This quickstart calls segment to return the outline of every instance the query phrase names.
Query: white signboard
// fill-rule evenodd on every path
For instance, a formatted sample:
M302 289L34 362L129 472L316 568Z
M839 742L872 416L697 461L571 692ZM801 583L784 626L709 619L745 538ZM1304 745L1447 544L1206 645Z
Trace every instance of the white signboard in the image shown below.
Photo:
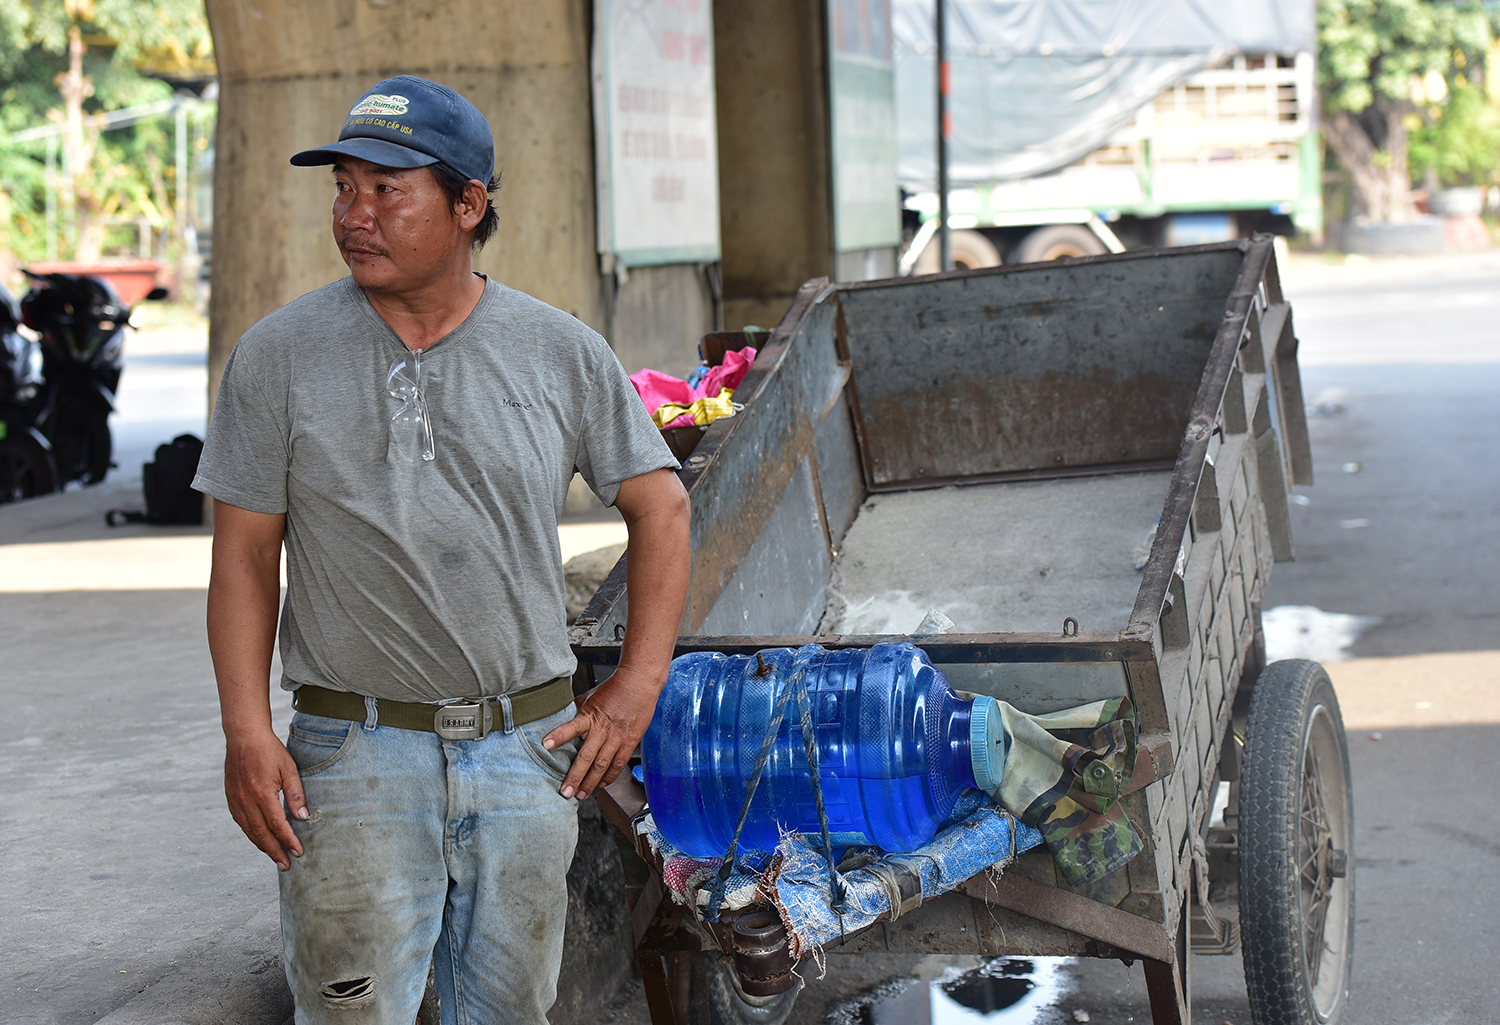
M720 257L719 208L711 0L596 0L593 69L598 205L598 249L628 266L715 261Z

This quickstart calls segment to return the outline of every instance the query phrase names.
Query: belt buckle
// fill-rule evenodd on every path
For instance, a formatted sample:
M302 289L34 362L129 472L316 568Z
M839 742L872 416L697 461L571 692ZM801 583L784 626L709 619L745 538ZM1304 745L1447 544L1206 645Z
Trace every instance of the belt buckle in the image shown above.
M490 730L492 722L492 705L481 698L467 701L439 706L434 715L434 732L443 740L482 740Z

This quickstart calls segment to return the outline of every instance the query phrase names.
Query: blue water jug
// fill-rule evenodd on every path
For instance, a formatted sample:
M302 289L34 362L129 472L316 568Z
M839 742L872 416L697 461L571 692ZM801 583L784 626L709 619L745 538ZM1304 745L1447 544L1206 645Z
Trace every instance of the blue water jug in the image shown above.
M806 684L828 825L834 846L872 844L888 851L911 851L930 841L965 787L993 788L1001 781L1005 750L997 701L988 697L961 699L920 649L903 642L833 652L817 646L767 650L750 657L695 652L674 660L652 722L642 742L643 779L654 820L668 842L686 854L702 858L724 856L733 836L747 787L780 696L800 679ZM818 836L821 831L796 696L790 697L754 794L739 845L741 850L774 850L784 829Z

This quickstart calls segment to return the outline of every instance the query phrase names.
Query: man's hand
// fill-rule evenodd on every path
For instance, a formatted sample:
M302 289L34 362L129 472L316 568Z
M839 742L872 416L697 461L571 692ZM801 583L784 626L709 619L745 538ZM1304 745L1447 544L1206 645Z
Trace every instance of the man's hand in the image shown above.
M234 819L248 838L284 871L290 868L290 856L302 856L302 847L287 819L281 798L285 795L286 807L300 820L306 820L308 813L297 767L284 746L272 731L266 730L228 738L225 768L225 789L229 808Z
M579 737L586 738L562 786L562 796L584 799L598 786L610 784L623 770L652 720L658 695L665 681L665 675L656 680L623 667L589 694L572 720L555 729L544 738L543 745L549 749Z
M560 792L566 797L587 798L597 786L610 783L622 772L651 722L658 697L666 681L689 582L689 541L690 509L687 495L674 471L660 469L628 479L621 484L615 503L626 523L629 538L626 555L629 604L619 666L613 675L585 699L575 719L549 733L543 744L549 749L580 736L586 737Z

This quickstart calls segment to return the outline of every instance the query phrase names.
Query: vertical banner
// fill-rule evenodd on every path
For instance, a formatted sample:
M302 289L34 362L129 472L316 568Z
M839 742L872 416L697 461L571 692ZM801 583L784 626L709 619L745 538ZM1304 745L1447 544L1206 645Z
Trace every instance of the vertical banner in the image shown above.
M902 240L901 204L896 174L897 144L894 111L895 102L891 23L891 0L827 0L830 43L830 109L831 113L835 249L840 252L899 246Z
M598 249L627 266L717 261L720 257L716 111L711 0L596 0L593 63L593 98L595 117Z

